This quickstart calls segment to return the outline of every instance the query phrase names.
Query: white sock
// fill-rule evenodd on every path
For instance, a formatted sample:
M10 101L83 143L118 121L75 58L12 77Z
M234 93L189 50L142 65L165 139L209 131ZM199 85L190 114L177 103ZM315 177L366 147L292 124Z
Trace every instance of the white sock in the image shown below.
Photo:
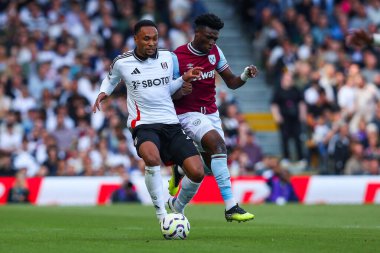
M174 204L174 207L177 212L183 213L184 211L185 206L190 202L193 197L197 192L201 183L196 183L192 181L186 176L182 179L182 183L180 192Z
M160 166L146 166L145 169L145 183L148 191L150 195L154 206L156 210L156 215L160 222L167 214L167 212L165 208L164 195L163 188L162 179L160 171Z
M227 210L231 209L232 207L236 205L236 202L233 196L232 191L230 177L230 175L227 164L227 155L225 154L217 154L210 156L212 157L211 164L211 169L214 176L218 185L219 189L225 204Z

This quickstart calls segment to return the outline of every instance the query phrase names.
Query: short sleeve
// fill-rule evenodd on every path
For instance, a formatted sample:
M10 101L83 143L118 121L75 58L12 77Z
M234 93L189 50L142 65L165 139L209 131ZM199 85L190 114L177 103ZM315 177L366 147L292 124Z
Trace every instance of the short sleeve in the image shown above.
M224 54L221 49L217 46L217 48L219 53L220 59L216 67L217 72L220 73L222 72L229 67L229 66L225 57Z
M179 68L179 63L178 58L176 54L172 52L171 55L172 55L173 67L173 79L176 79L180 77L181 76Z

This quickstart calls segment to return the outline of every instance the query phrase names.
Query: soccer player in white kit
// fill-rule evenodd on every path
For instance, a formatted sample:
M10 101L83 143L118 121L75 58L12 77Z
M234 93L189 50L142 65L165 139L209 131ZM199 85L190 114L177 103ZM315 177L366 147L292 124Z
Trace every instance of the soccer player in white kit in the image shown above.
M145 161L145 182L155 208L157 217L160 222L167 214L165 205L160 167L161 161L166 162L170 161L182 165L187 175L182 182L182 189L178 197L179 201L188 202L195 195L204 176L202 161L192 141L183 131L177 117L171 97L185 82L189 82L199 77L201 68L197 67L188 71L180 78L173 80L173 64L172 55L169 51L157 49L158 37L157 26L150 20L141 20L135 26L134 31L135 49L117 57L111 65L108 76L102 82L99 94L93 108L93 113L100 109L100 103L108 97L121 80L125 82L127 89L127 100L129 112L127 124L131 129L137 153Z

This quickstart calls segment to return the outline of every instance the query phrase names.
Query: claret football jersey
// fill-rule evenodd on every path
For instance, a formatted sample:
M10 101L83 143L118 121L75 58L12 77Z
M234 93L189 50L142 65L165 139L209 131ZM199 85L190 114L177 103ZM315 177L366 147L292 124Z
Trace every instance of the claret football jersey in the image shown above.
M144 124L162 123L165 124L175 124L179 123L171 97L171 91L170 87L173 81L173 62L172 55L169 51L160 49L154 57L144 60L139 58L133 51L129 51L115 58L111 65L109 74L103 81L100 91L109 95L117 85L121 79L125 82L127 89L127 100L129 115L127 125L133 128L139 125Z
M195 49L190 42L190 43L184 45L177 48L174 52L178 59L173 58L174 70L174 76L175 78L181 75L185 72L194 67L203 67L202 74L200 79L192 82L193 87L191 94L184 96L180 99L174 101L174 103L177 114L181 114L189 112L200 112L204 114L208 114L215 113L217 110L215 95L216 95L215 78L215 70L220 73L229 67L225 57L222 51L218 46L214 45L208 54L203 53Z

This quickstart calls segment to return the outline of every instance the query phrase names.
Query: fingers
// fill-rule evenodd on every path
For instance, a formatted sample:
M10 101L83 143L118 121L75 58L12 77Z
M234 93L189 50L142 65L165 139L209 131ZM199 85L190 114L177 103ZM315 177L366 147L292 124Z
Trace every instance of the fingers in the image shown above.
M200 67L196 66L198 67L193 67L192 70L203 70L203 67Z
M196 75L194 76L199 77L201 73L201 70L203 70L203 67L195 67L191 69L191 74Z
M100 111L98 100L99 99L97 99L92 108L93 113L96 113L98 109Z
M198 79L199 77L200 79L201 74L201 70L203 70L203 67L195 67L190 69L182 76L184 77L183 79L188 82L194 81Z
M107 95L106 94L102 92L102 93L99 94L94 104L92 109L93 113L95 113L98 111L96 110L101 111L100 105L102 101L104 101L107 97Z
M254 76L255 78L258 72L258 70L256 66L252 65L249 66L249 71L248 73L249 77L253 78Z

